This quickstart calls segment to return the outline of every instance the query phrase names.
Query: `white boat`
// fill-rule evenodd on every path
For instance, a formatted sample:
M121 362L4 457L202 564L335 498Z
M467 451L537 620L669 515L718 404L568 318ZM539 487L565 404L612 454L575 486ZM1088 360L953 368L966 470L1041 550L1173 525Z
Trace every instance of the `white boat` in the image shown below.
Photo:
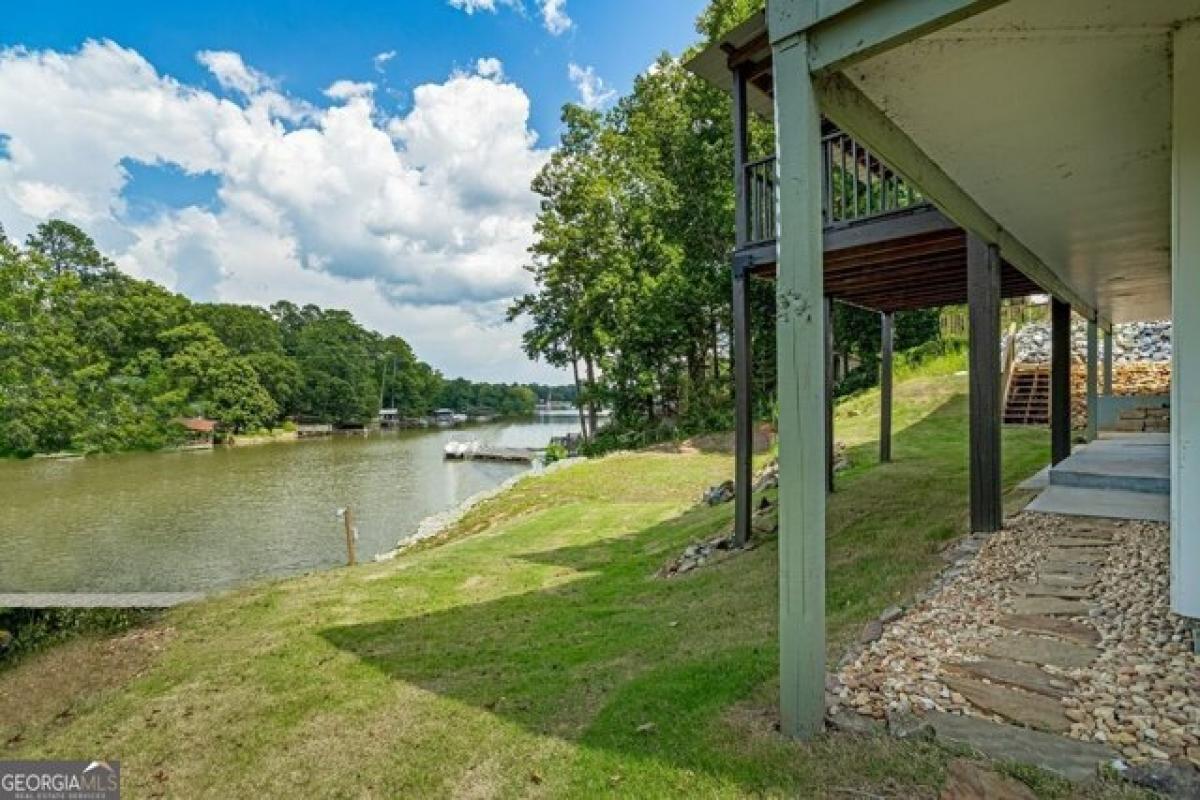
M479 448L479 443L476 441L469 442L451 441L444 446L444 453L446 458L457 459L464 459L475 453Z

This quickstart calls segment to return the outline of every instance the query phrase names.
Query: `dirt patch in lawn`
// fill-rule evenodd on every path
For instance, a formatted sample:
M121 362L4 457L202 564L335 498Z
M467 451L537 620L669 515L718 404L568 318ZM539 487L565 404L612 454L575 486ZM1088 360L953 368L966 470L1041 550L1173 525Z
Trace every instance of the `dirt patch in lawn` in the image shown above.
M106 694L140 676L157 660L174 634L174 628L157 625L131 631L113 638L84 638L61 645L51 653L27 659L0 674L0 708L5 709L0 719L0 752L17 747L30 731L65 723Z

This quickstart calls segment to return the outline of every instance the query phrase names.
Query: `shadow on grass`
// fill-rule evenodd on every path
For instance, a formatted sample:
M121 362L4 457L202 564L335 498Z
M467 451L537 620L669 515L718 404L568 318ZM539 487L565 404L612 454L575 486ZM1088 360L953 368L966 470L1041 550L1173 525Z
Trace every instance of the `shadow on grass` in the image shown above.
M734 781L753 792L793 785L812 765L801 767L803 747L778 740L753 748L732 746L728 711L743 701L773 705L777 671L776 550L772 543L679 579L662 580L651 577L680 548L729 524L730 506L696 507L677 517L626 536L557 549L512 554L516 559L573 571L573 580L539 590L417 616L325 629L323 637L389 676L494 713L537 733L583 744L590 758L648 759ZM897 462L877 469L873 464L855 468L831 503L827 587L831 641L920 584L938 563L935 545L965 514L966 459L964 402L958 396L896 437Z

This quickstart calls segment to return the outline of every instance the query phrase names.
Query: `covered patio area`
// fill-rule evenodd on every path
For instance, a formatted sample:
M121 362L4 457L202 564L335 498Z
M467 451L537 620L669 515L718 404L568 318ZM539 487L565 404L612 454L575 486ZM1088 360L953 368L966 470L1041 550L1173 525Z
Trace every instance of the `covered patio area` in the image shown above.
M787 735L810 736L823 728L825 675L825 510L828 445L828 298L846 286L831 247L831 212L839 207L827 177L831 161L850 173L856 212L860 187L886 201L898 181L953 225L944 234L945 253L917 252L911 260L861 261L851 282L862 305L882 311L948 301L940 287L955 286L970 306L971 454L972 531L1001 530L998 472L1000 415L999 308L1003 295L1036 289L1052 296L1053 358L1051 383L1052 457L1060 480L1102 481L1104 461L1129 460L1130 445L1096 442L1073 463L1070 425L1070 321L1073 314L1088 320L1087 386L1090 440L1097 437L1102 390L1099 342L1116 322L1171 318L1174 324L1167 481L1170 506L1169 611L1184 621L1200 617L1200 495L1184 489L1200 485L1200 319L1187 308L1200 294L1200 0L1155 0L1119 4L1090 0L770 0L765 17L747 22L696 60L697 72L732 89L736 121L747 106L773 115L777 160L769 172L769 209L739 217L739 252L734 259L734 311L739 314L738 278L770 265L776 280L780 451L780 557L781 725ZM747 178L748 152L739 144L736 178L742 209L750 209L757 183ZM829 146L831 127L852 140L850 166ZM1162 445L1147 480L1162 488Z

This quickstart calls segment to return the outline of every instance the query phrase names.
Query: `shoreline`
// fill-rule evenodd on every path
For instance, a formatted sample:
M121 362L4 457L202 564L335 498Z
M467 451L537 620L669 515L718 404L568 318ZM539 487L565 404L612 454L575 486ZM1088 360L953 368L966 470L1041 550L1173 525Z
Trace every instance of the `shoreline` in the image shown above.
M527 479L551 474L587 461L587 457L573 457L560 460L543 467L535 467L507 479L491 489L476 493L450 509L427 516L419 522L415 533L399 541L396 547L389 551L376 555L373 560L376 564L392 560L414 545L438 536L460 521L472 510L479 505L502 494Z

